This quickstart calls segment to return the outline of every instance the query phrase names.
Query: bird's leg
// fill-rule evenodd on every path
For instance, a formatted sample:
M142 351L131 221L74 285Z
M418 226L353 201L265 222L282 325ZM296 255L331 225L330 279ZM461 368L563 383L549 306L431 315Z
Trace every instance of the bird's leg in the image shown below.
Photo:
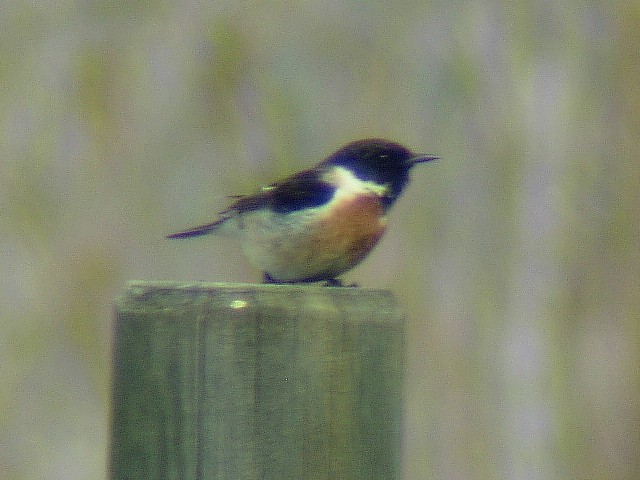
M267 272L263 272L263 283L266 284L277 284L281 283L276 280Z
M326 281L325 286L330 287L342 287L344 286L341 280L340 280L336 278L331 278Z
M293 282L283 282L273 278L268 272L263 272L263 284L280 284L295 283ZM324 284L324 286L329 287L346 287L341 280L336 278L332 278L327 280ZM346 286L348 287L358 287L358 283L353 283Z
M324 286L329 287L341 287L356 288L360 286L356 283L352 283L348 285L346 285L339 279L334 278L327 280Z

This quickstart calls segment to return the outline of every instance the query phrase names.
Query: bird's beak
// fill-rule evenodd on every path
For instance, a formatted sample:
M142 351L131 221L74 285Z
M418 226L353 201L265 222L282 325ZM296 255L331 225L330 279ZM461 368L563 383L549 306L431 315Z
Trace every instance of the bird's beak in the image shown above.
M412 166L418 163L422 163L431 161L439 159L441 157L425 154L419 154L411 158L407 162L409 166Z

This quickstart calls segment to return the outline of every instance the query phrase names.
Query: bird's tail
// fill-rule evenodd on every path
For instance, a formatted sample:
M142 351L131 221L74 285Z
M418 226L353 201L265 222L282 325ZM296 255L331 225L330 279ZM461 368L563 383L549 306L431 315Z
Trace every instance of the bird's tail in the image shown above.
M173 234L167 236L166 238L171 239L181 239L195 237L211 233L216 230L225 222L232 217L226 216L219 219L212 223L196 227L183 231Z

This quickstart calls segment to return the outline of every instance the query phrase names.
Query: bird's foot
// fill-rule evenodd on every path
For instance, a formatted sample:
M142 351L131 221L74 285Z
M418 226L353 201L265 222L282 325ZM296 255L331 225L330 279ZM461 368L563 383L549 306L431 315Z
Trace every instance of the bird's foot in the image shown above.
M344 284L340 279L332 278L327 280L324 284L324 286L329 287L358 287L358 283L353 283L348 285L344 285ZM294 282L283 282L276 279L271 276L268 272L263 272L263 284L279 284L296 283ZM309 281L303 281L300 283L306 283Z
M273 278L268 272L263 272L263 283L266 284L278 284L282 283Z
M331 287L345 287L353 288L358 287L358 283L352 283L348 285L344 285L344 284L341 280L336 278L332 278L332 279L327 280L324 285L324 286Z

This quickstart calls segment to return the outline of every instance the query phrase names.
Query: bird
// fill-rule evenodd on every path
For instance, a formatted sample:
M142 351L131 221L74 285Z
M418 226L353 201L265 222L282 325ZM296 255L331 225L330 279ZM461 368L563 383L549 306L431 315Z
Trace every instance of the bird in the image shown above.
M415 165L436 160L437 156L414 153L399 143L379 138L370 138L352 142L342 147L315 166L268 185L251 195L239 195L213 222L168 235L167 239L186 239L217 232L238 239L249 260L262 271L264 283L304 283L326 281L327 285L342 286L341 282L337 277L354 267L367 256L385 232L388 212L408 184L410 171Z

